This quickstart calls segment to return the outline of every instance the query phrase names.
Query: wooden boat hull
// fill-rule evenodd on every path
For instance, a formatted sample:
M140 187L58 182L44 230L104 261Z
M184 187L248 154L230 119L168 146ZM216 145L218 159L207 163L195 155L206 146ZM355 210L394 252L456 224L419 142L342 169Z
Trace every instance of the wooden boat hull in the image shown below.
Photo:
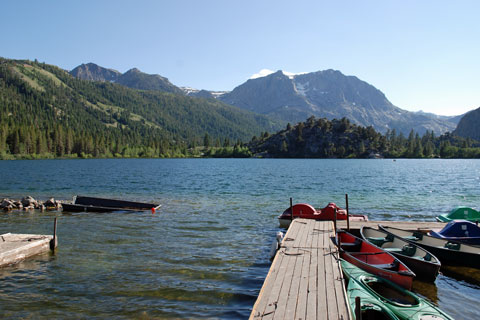
M88 205L76 204L63 203L62 206L62 210L66 212L99 212L97 213L103 212L124 211L140 211L138 210L134 210L122 208L105 207Z
M347 291L349 298L353 295L376 303L380 302L384 307L389 309L398 319L418 319L416 320L429 319L446 320L453 319L428 301L401 287L392 282L369 273L345 261L341 261L342 270L348 280Z
M82 196L76 196L74 203L77 204L95 206L116 208L144 210L158 209L161 205L148 203L130 201L102 198Z
M337 232L336 242L339 249L341 258L358 267L368 272L379 276L389 280L408 290L411 290L413 279L415 275L411 270L398 259L391 254L378 247L371 244L344 231Z
M369 227L362 227L360 232L363 239L389 252L399 259L410 269L414 272L417 278L426 281L435 281L441 266L439 259L425 249L394 235L390 236L387 232Z
M403 238L409 242L413 243L422 247L430 252L440 260L442 265L461 266L470 267L480 269L480 248L457 242L432 237L417 231L408 231L379 225L379 228L387 232Z
M128 211L135 212L133 211L155 210L159 209L162 205L129 201L102 198L79 196L75 196L72 203L62 203L63 211L70 212L103 212L124 211Z

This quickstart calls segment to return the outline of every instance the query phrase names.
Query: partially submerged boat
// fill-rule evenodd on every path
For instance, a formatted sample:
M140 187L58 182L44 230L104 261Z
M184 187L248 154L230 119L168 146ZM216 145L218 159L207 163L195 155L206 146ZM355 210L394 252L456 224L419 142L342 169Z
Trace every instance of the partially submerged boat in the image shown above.
M392 254L399 259L415 273L417 278L427 281L435 281L441 266L439 259L423 248L405 240L395 235L382 230L375 229L371 227L363 226L360 231L362 238L374 245L375 245Z
M443 214L436 217L437 220L441 222L447 222L455 220L465 220L473 222L480 222L480 212L472 208L464 206L460 206L453 209L447 214Z
M340 257L347 261L368 272L387 279L410 291L415 274L407 266L394 256L388 252L353 235L345 231L341 230L337 232L336 239L336 243L339 248L340 253Z
M287 209L278 217L280 225L280 227L287 228L290 224L292 220L296 218L300 218L320 220L347 220L347 211L337 206L335 203L331 202L325 208L321 209L316 209L311 205L302 203L293 205L292 207ZM350 221L368 221L368 217L366 215L350 214L348 216Z
M355 298L360 296L362 319L391 319L444 320L454 319L428 301L401 287L390 281L367 272L344 260L341 260L342 269L348 281L347 288L347 293L352 311L355 314ZM373 310L376 312L369 317L368 311Z
M101 212L124 211L141 211L150 210L153 212L159 209L162 206L158 204L145 203L113 199L101 198L96 197L78 196L74 196L72 203L62 203L63 211L72 212Z
M442 239L433 237L419 231L409 231L391 227L379 225L380 229L409 241L409 242L414 243L424 248L436 256L441 261L442 265L462 266L480 269L480 247L477 247L450 240Z
M449 222L444 228L439 231L431 230L428 234L437 238L456 241L467 244L479 246L480 244L480 227L476 224L472 222L464 220L455 220Z

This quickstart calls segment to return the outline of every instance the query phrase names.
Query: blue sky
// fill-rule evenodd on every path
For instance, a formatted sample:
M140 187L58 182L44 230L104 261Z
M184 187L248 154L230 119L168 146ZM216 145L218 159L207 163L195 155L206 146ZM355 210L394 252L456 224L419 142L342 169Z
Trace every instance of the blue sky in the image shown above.
M480 23L478 19L480 1L393 1L387 0L343 1L223 0L119 1L102 0L62 1L55 0L35 1L2 1L0 56L15 59L35 59L70 70L82 63L91 62L123 72L135 66L145 73L165 75L174 85L213 90L231 90L262 69L281 70L296 73L335 69L347 75L354 75L380 89L392 103L401 108L413 111L421 110L444 115L456 115L480 107Z

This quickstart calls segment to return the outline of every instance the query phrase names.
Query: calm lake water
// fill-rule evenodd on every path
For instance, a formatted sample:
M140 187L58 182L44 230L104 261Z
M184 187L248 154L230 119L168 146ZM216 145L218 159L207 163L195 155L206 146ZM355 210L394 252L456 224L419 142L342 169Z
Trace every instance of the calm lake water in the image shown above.
M20 198L28 194L38 198L70 199L77 194L161 203L164 207L157 213L89 213L71 214L58 212L40 213L20 212L0 213L0 233L52 233L54 216L58 217L59 246L55 255L44 255L0 270L0 318L102 318L119 319L178 318L201 319L209 318L236 319L247 318L270 266L268 251L278 229L276 216L289 206L289 198L321 207L332 201L343 207L345 194L349 193L349 205L352 213L368 214L371 220L411 220L434 221L434 217L459 205L478 208L480 204L480 160L309 160L236 159L123 159L119 160L70 160L0 161L0 197ZM469 269L446 272L438 277L434 285L415 283L415 290L433 301L456 319L476 319L480 313L480 271Z

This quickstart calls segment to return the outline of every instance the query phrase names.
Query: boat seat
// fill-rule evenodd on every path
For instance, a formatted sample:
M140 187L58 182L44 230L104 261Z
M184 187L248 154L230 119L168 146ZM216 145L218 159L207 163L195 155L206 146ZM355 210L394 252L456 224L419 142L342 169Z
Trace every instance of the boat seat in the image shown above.
M402 248L382 248L386 251L393 253L402 253Z
M367 237L367 240L377 246L381 246L386 242L387 242L385 238L383 237Z
M355 251L360 251L362 241L356 238L354 242L340 242L340 247L345 250L350 252Z
M399 266L399 262L398 260L394 260L392 263L388 264L375 264L374 266L378 268L389 270L396 271L394 270L398 270Z
M461 245L460 243L448 242L445 244L445 248L453 250L460 250Z
M414 231L412 235L418 239L418 240L422 240L424 235L422 232L418 231Z
M417 237L413 235L411 236L407 236L401 237L406 240L412 241L416 242L415 241L421 240L421 238Z
M427 253L423 258L423 260L427 261L431 261L432 259L432 255L429 253Z
M401 249L401 253L407 256L413 256L415 253L416 252L416 248L412 245L404 245Z

